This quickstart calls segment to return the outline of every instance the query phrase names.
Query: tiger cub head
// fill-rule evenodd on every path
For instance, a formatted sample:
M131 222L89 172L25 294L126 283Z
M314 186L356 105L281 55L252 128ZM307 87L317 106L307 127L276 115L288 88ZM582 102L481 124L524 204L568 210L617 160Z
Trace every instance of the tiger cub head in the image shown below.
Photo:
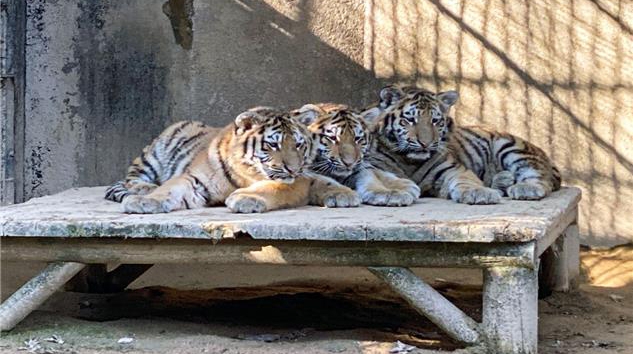
M304 168L310 165L315 153L311 135L304 125L296 118L287 112L280 111L270 107L255 107L240 114L235 118L232 144L230 151L238 161L247 165L254 171L267 179L280 181L286 183L293 183L296 178L304 172Z
M351 109L346 105L327 103L321 104L307 104L292 112L308 127L312 135L316 148L316 155L311 168L315 172L339 179L344 179L363 166L363 159L369 148L370 142L370 133L367 125L359 112Z
M456 102L459 96L456 91L449 91L437 93L410 86L389 85L380 90L379 96L380 100L378 104L362 112L367 121L373 122L373 128L379 142L384 145L391 151L414 162L420 162L429 159L432 154L446 149L454 123L452 118L448 116L448 111Z

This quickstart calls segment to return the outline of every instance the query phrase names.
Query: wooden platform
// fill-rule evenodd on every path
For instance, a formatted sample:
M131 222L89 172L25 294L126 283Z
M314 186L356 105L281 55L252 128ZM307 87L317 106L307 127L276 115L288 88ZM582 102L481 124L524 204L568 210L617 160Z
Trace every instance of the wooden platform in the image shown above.
M74 189L51 196L34 199L26 203L0 208L0 231L2 260L49 261L52 265L17 292L0 306L0 329L9 330L88 264L124 263L133 271L102 275L109 279L125 274L139 275L153 263L249 263L340 266L366 266L404 297L415 308L472 351L483 350L497 353L536 353L537 303L537 285L540 256L548 277L540 281L555 290L569 290L578 272L578 239L576 221L580 191L575 188L566 188L539 202L503 200L499 205L471 206L433 198L420 199L414 206L399 208L362 207L345 209L309 207L258 214L234 214L222 207L183 211L153 215L129 215L121 213L121 205L103 199L104 187ZM476 323L404 267L478 267L484 270L484 314L482 323Z

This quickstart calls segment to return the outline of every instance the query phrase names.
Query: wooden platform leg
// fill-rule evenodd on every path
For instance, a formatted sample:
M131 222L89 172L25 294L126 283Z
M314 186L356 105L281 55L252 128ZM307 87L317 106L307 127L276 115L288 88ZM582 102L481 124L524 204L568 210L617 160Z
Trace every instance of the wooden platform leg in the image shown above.
M106 264L88 264L85 268L76 275L66 284L65 289L67 291L86 293L114 293L123 291L126 287L152 267L152 264L122 264L108 273Z
M85 266L84 264L71 262L59 262L49 264L42 272L30 280L5 301L0 306L0 331L5 331L10 330L44 302L56 291L59 289Z
M386 283L396 292L400 295L417 311L426 317L444 331L452 338L457 341L464 344L471 345L479 344L480 336L478 331L480 326L471 318L464 313L434 289L416 276L413 272L406 268L394 267L370 267L369 270L375 275Z
M484 269L483 307L483 328L488 344L490 353L519 354L537 354L538 300L538 267L534 269L515 267L495 267Z
M578 226L573 224L568 226L562 234L557 239L541 256L541 272L539 280L539 292L541 296L546 295L550 295L552 291L567 292L576 288L578 284L578 280L580 269L579 251L580 247Z

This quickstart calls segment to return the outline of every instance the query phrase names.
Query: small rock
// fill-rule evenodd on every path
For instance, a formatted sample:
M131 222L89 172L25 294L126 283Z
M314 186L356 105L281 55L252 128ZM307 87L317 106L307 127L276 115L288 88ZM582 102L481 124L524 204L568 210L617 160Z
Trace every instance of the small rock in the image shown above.
M624 298L625 297L620 295L614 294L610 294L609 296L613 301L617 302L621 302Z

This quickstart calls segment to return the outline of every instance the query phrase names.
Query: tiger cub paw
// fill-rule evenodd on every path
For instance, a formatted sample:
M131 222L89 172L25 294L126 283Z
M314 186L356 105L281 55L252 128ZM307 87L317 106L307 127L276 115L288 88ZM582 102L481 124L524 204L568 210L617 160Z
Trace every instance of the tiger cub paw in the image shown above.
M136 183L131 186L128 189L129 193L133 195L146 195L150 193L158 187L158 185L151 183L146 183L142 182L140 183Z
M402 178L400 178L394 181L390 181L388 184L388 188L392 190L392 192L398 193L402 192L410 194L414 200L420 197L421 191L419 186L414 182L410 180Z
M513 173L509 171L501 171L493 176L491 183L491 188L499 190L506 193L507 189L515 183L515 178Z
M539 183L523 182L519 182L509 187L507 191L508 196L513 199L518 200L538 200L542 199L548 195L549 193L543 185Z
M362 194L362 203L377 206L407 206L413 204L417 196L414 198L413 194L405 190L387 190L383 191L368 191Z
M126 213L141 214L164 213L169 212L169 209L165 201L150 197L137 195L128 195L122 202L123 211Z
M264 198L250 194L237 193L233 192L225 201L225 204L232 212L237 213L262 213L268 210Z
M474 188L469 188L453 196L452 199L459 203L470 204L476 204L480 205L487 204L496 204L500 202L501 198L501 194L498 190L485 187L472 187Z
M357 207L361 204L361 199L357 193L351 189L346 187L340 187L342 188L337 188L330 191L326 192L323 198L323 206L330 208L343 207Z

